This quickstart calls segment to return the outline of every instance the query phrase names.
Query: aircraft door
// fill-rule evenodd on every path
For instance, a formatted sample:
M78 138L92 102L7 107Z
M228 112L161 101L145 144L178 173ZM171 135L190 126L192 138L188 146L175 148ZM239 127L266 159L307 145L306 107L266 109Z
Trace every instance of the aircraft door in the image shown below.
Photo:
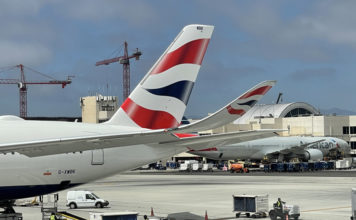
M104 150L102 149L98 149L96 150L92 150L92 159L91 164L94 165L103 165L104 163Z

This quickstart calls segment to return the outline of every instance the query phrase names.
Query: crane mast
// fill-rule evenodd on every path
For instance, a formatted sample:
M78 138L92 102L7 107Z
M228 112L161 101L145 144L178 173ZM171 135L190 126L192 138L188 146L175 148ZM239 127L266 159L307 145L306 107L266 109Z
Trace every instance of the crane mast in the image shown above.
M103 65L108 65L111 63L118 62L123 65L123 102L129 96L130 92L130 59L134 58L139 61L139 57L143 54L137 49L139 48L136 48L136 52L129 56L128 53L128 44L125 40L124 45L124 55L122 56L104 60L96 62L96 66Z
M19 99L20 113L20 117L25 118L27 117L27 88L24 71L24 66L21 64L20 64L16 66L20 68L21 74L20 81L18 85L19 89L19 95L20 95Z

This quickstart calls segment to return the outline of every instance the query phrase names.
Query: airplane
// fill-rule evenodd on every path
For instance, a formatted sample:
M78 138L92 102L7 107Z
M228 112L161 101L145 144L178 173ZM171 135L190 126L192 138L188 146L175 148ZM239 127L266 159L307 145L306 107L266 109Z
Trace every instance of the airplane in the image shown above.
M247 131L205 136L200 136L191 135L187 132L214 128L239 117L252 106L274 85L275 81L266 81L253 88L221 109L216 113L199 122L189 125L180 125L189 98L214 28L208 25L190 25L185 26L109 121L99 124L93 124L70 122L36 121L27 121L15 116L0 116L0 206L11 211L12 205L11 200L47 194L73 187L139 167L186 151L188 146L195 149L206 146L214 146L261 138L274 136L276 130Z
M276 137L271 137L253 140L245 142L236 143L222 146L205 148L206 149L194 150L190 150L189 153L215 160L234 160L238 159L245 160L264 160L266 159L270 161L276 160L280 162L285 160L289 160L293 158L297 158L303 161L313 160L314 161L320 161L332 151L338 150L344 152L349 152L350 148L347 142L341 139L332 137L314 137L294 136L288 137L274 136Z

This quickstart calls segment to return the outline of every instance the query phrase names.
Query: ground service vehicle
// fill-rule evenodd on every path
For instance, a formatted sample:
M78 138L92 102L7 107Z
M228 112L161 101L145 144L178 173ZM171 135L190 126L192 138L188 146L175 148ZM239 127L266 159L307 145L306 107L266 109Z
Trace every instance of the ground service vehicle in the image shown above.
M93 193L89 191L77 190L79 191L68 191L67 196L67 201L66 205L70 207L72 209L83 207L91 207L102 208L109 205L109 202L100 198L96 195Z
M237 173L248 173L249 171L249 169L244 167L244 164L236 163L235 164L231 164L230 171L232 173L236 172Z
M271 220L277 220L278 218L278 217L282 220L289 220L293 219L294 220L298 220L298 219L300 215L300 209L298 205L286 205L285 202L282 202L282 206L280 207L277 206L277 202L273 204L273 208L274 209L270 210L269 215Z

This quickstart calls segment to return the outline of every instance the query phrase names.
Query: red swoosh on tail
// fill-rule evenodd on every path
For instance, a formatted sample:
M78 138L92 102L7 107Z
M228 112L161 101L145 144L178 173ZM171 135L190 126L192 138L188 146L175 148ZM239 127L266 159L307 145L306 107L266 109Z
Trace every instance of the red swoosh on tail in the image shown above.
M237 114L242 116L245 112L243 109L234 109L231 105L226 108L229 113L232 114Z
M137 104L129 98L127 98L121 107L132 120L138 125L143 128L152 129L162 129L176 127L179 125L178 121L170 114L166 112L162 111L157 111L148 109L141 106Z
M262 86L264 87L257 88L257 89L252 91L245 94L241 97L238 99L245 99L252 96L257 95L262 95L266 94L268 90L272 88L271 86Z
M150 74L158 74L163 72L173 67L174 66L181 64L189 63L190 64L196 64L201 65L203 59L210 39L199 39L187 43L183 45L177 49L169 53L165 54L161 60L159 62L153 69Z

